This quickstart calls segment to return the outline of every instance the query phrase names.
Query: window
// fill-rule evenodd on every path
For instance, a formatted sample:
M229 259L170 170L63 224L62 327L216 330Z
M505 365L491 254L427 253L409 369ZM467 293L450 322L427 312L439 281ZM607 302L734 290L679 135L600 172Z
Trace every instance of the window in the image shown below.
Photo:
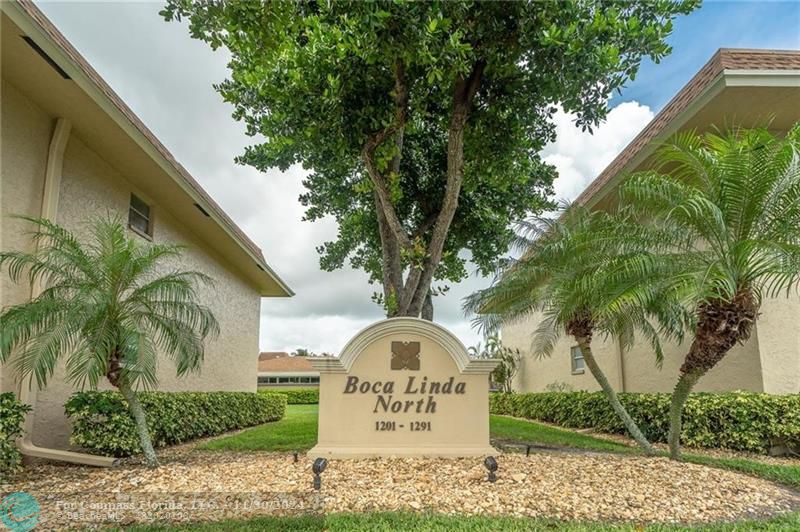
M315 385L319 385L319 377L303 376L284 376L280 377L266 376L258 376L258 384L263 385L293 385L298 384Z
M152 237L152 229L151 210L149 205L139 198L132 194L130 199L129 218L129 227L136 232L147 237Z
M585 363L582 352L579 346L573 346L571 349L571 362L572 374L583 374L585 371Z

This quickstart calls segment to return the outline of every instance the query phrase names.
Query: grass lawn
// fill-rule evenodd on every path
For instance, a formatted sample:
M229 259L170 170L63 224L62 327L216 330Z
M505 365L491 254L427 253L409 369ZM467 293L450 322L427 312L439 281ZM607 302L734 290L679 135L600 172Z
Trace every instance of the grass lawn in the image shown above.
M635 531L667 532L688 530L713 532L766 531L784 531L800 530L800 512L768 520L695 527L667 525L642 526L589 523L572 523L547 520L515 518L494 518L475 516L449 516L403 513L369 513L356 515L347 514L301 517L264 517L243 521L227 521L219 523L188 525L184 528L162 527L138 527L126 529L136 531L179 530L230 530L234 531L259 530L374 530L381 531L404 530L488 530L562 530L574 532ZM318 405L289 405L284 420L248 429L234 435L210 441L199 448L210 450L251 451L303 451L309 449L316 443ZM492 438L506 442L581 449L602 452L638 454L638 450L623 444L533 422L501 416L491 416L490 427ZM782 483L800 490L800 466L774 465L741 458L720 458L686 453L685 461L733 470Z
M633 448L620 443L597 438L591 436L532 422L525 421L508 417L492 415L490 419L490 432L493 439L505 441L556 447L566 447L603 452L633 453L638 452Z
M318 405L288 405L285 417L280 421L266 424L245 430L234 435L213 440L201 445L198 449L209 450L246 451L306 451L315 445L317 440L317 425Z
M318 405L288 405L284 419L242 431L234 435L213 440L198 448L206 450L252 451L305 451L316 445ZM491 437L509 442L581 449L601 452L638 453L637 449L623 444L533 422L506 417L492 415L490 425ZM741 458L722 458L691 454L684 454L686 461L699 464L733 470L781 483L800 490L800 466L769 464Z
M649 526L570 522L524 518L472 516L452 516L418 513L397 513L338 514L298 517L260 517L248 520L230 520L212 523L196 523L179 526L142 526L125 528L130 532L181 531L255 531L270 530L293 531L342 531L365 530L382 532L407 531L438 531L442 532L457 531L547 531L554 530L570 532L665 532L692 531L722 532L767 531L800 531L800 514L794 514L764 521L750 521L746 523L717 525L692 528L678 525L653 525Z

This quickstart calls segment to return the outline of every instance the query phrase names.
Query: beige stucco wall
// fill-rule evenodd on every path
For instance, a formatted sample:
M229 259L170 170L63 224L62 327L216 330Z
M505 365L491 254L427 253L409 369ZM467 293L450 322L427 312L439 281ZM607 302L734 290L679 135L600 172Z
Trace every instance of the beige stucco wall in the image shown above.
M689 339L686 343L679 345L668 343L664 345L664 362L660 371L654 364L655 357L651 347L647 343L639 342L629 351L624 354L623 364L625 377L626 391L637 392L669 392L673 389L678 377L680 367L685 357ZM698 381L695 391L717 391L744 390L759 392L763 391L757 339L753 337L745 346L738 346L731 350L724 359Z
M565 336L559 339L553 351L552 356L539 358L532 354L532 332L535 328L535 319L507 326L502 329L502 341L505 346L519 349L522 355L518 373L514 380L514 388L519 391L544 391L548 385L558 383L566 384L574 390L600 390L599 386L587 368L580 374L572 374L571 349L576 343L570 338ZM598 363L612 385L617 389L621 388L621 374L618 348L616 343L610 339L598 338L594 341L593 352Z
M794 290L789 296L766 300L762 303L761 314L756 326L760 360L762 371L764 392L780 394L789 393L800 393L800 298Z
M216 279L215 287L202 287L199 292L200 300L212 309L220 324L221 334L217 340L208 342L202 372L177 379L171 361L161 358L159 368L159 389L168 391L189 390L205 391L224 390L255 391L257 380L256 360L258 351L260 296L256 289L242 281L225 259L207 248L190 229L177 222L169 213L166 206L153 203L154 240L158 242L181 243L188 247L181 259L165 266L166 271L176 268L198 270ZM41 191L52 120L18 92L3 84L3 215L8 208L16 212L18 204L38 214L41 202ZM126 221L131 191L148 200L145 196L73 133L66 147L59 199L58 222L82 235L86 235L85 219L90 216L118 215ZM57 370L46 390L38 393L33 439L37 445L62 447L67 444L69 429L63 413L63 404L74 390L64 380L63 363ZM19 226L6 225L4 218L3 235L3 250L30 244L19 238ZM3 274L4 292L3 305L7 305L5 293L8 281ZM13 287L8 292L9 296L25 292ZM13 196L5 196L8 189L14 189ZM6 153L14 155L6 165ZM24 135L16 135L17 130L30 132ZM131 231L131 237L141 238Z
M28 100L10 84L3 80L0 90L0 248L33 252L32 242L24 234L24 222L9 217L13 214L39 215L41 207L46 161L54 120ZM13 284L7 275L0 276L0 308L27 301L30 296L30 286ZM13 391L14 387L10 369L0 367L0 391Z
M721 391L732 390L767 391L771 393L787 393L792 390L785 373L772 377L774 385L766 386L762 380L766 378L761 366L764 360L769 359L782 367L794 367L796 372L800 349L782 348L771 348L770 353L779 353L781 359L758 351L764 327L774 327L776 313L771 305L764 308L758 328L748 343L734 348L720 363L701 379L696 388L697 391ZM654 352L647 342L639 341L620 358L620 350L617 342L596 338L594 350L598 363L615 389L633 392L670 392L677 380L679 368L684 358L687 344L668 343L664 345L664 362L660 370L656 365ZM599 390L598 386L588 370L583 375L571 375L570 348L575 344L570 338L562 338L557 344L552 357L540 359L531 356L531 333L535 330L536 319L531 320L502 328L502 338L505 345L521 349L524 354L519 374L515 379L515 390L527 392L544 391L547 385L553 383L565 383L575 390ZM786 338L797 338L797 328L790 328L785 324L786 330L772 335L779 340L772 341L772 345L784 345ZM795 312L795 324L800 312Z

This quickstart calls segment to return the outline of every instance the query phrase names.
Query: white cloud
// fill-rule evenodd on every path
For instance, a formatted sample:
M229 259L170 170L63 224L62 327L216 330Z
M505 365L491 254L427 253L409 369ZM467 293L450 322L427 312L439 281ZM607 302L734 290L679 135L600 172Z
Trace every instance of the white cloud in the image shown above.
M320 271L316 246L336 235L334 221L302 222L303 208L296 199L301 195L303 170L297 166L284 173L274 170L262 174L251 168L234 165L233 160L252 140L245 136L243 126L230 118L231 109L211 87L226 77L226 53L213 52L203 43L190 39L185 25L163 22L157 13L161 5L128 3L42 4L44 11L212 196L263 250L268 262L298 294L292 299L264 299L262 303L261 349L292 350L300 346L316 351L338 352L352 335L369 323L381 318L382 312L369 298L378 287L368 285L364 273L347 269L330 273ZM558 140L544 150L545 159L557 167L561 175L555 185L558 198L574 198L613 158L653 116L650 109L635 102L625 102L612 109L607 120L591 136L574 127L571 116L560 112L556 117ZM435 318L469 346L480 340L461 311L461 298L488 284L488 280L473 275L435 301Z
M572 200L606 167L654 116L650 108L637 102L633 101L619 104L610 111L606 121L596 128L593 134L581 131L573 125L574 116L560 111L555 116L557 140L543 149L543 159L558 169L559 177L554 184L556 198Z

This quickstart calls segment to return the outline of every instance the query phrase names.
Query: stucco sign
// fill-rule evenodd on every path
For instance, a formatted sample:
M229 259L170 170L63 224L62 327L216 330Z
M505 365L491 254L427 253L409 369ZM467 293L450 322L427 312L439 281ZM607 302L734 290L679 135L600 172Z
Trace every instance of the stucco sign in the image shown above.
M358 333L345 347L339 357L313 358L310 363L320 372L320 391L318 444L309 452L312 457L417 456L479 456L496 452L489 444L489 374L498 361L470 359L463 345L453 334L435 323L414 318L394 318L377 322Z

